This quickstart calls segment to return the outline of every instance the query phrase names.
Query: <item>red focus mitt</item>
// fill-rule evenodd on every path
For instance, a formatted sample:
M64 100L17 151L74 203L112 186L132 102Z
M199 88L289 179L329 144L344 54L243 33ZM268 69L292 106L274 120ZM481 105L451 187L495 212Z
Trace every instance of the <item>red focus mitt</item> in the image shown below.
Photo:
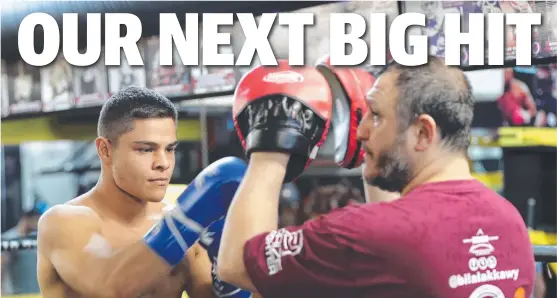
M335 149L334 158L336 163L340 166L346 168L355 168L360 166L363 161L364 153L361 149L362 145L356 138L357 128L367 111L366 95L373 85L374 79L372 75L363 69L359 68L343 68L331 66L329 56L326 56L317 63L316 67L319 71L326 79L332 93L334 103L332 112L331 121L332 128L330 136L334 138Z
M253 69L246 74L239 83L234 94L233 117L236 130L248 157L253 152L261 151L272 152L285 152L291 155L286 174L285 183L299 176L315 157L319 148L325 140L329 128L332 105L332 98L326 79L313 67L290 67L287 61L281 60L277 67L268 67L260 66Z

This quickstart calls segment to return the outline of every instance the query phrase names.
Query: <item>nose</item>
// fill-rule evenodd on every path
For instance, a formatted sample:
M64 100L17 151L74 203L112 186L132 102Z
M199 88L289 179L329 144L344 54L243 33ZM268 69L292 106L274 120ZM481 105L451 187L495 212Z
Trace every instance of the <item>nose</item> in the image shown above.
M357 133L356 136L359 141L364 141L368 140L369 136L369 130L366 125L368 116L367 113L360 122L357 129Z
M170 166L171 161L171 157L166 153L168 152L164 149L162 150L158 150L156 151L154 160L153 165L153 169L156 170L163 171L167 170Z

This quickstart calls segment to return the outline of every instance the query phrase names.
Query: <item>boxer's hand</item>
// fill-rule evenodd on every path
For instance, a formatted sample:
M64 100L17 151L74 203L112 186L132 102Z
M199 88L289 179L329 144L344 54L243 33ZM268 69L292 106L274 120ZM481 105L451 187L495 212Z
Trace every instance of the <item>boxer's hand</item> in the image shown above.
M250 297L251 293L243 290L223 281L216 275L217 259L223 229L225 220L224 217L209 225L200 235L199 243L206 251L212 263L212 268L211 272L212 280L212 286L214 294L218 297L245 298Z
M249 157L252 152L281 152L291 155L286 174L285 181L290 181L300 174L311 160L316 156L318 148L325 139L329 124L329 119L332 106L332 100L324 79L314 68L305 67L299 68L291 68L286 61L279 61L279 67L257 67L244 76L237 88L233 108L235 127Z
M233 157L228 157L217 161L205 168L190 184L177 200L177 205L167 212L162 220L145 235L144 240L148 246L172 266L178 264L184 256L187 250L199 237L205 226L225 215L229 205L245 173L247 166L243 160Z

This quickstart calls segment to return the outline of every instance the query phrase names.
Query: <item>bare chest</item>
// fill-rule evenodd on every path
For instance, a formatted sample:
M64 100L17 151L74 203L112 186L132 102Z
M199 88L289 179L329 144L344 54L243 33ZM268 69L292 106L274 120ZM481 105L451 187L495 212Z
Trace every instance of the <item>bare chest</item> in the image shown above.
M171 298L178 297L182 297L182 293L188 278L188 270L184 264L180 264L171 271L169 276L162 278L150 289L138 297L145 298L167 297ZM146 221L145 224L138 227L127 227L112 223L106 223L102 228L103 237L109 242L114 250L122 248L141 240L144 234L150 229L154 222Z

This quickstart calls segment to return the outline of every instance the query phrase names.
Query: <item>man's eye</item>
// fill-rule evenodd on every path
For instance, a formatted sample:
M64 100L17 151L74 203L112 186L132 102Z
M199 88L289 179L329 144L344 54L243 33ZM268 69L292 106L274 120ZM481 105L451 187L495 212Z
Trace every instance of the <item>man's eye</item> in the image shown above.
M150 149L144 148L140 148L136 150L141 153L148 153L153 151L153 149L148 148Z
M166 148L167 152L175 152L176 148L167 148L167 150Z
M372 119L374 126L378 126L380 121L380 117L376 112L372 111L371 112Z

